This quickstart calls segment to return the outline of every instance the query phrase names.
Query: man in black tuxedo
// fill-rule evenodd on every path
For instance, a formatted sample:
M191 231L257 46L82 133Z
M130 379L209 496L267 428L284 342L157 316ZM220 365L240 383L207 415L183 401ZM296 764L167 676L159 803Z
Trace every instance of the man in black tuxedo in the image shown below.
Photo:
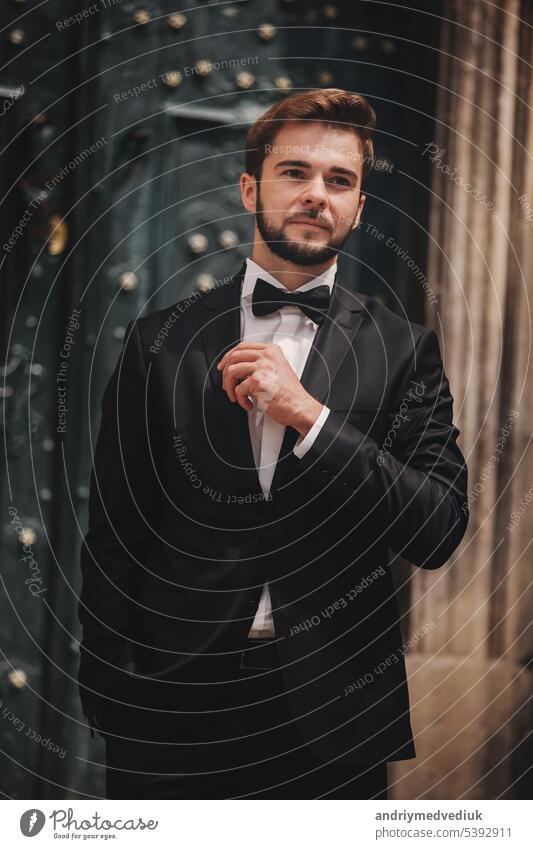
M452 401L435 332L402 318L339 279L335 260L351 230L358 225L365 200L361 187L372 166L374 114L366 99L334 88L292 95L274 106L249 129L241 192L244 206L256 219L252 253L229 283L128 324L122 354L105 392L91 484L89 529L82 550L80 691L85 715L106 739L107 796L117 798L387 798L387 762L415 758L399 614L390 570L389 549L423 569L438 569L458 546L466 527L467 473L452 420Z

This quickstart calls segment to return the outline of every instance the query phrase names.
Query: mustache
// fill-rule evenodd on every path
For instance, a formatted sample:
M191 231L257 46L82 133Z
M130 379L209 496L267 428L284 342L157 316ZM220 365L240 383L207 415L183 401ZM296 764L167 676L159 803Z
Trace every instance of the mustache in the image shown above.
M303 214L296 215L286 220L285 224L296 222L306 221L309 220L309 222L319 225L325 228L330 231L333 229L332 224L329 220L325 219L317 213L316 214L310 213L301 213Z

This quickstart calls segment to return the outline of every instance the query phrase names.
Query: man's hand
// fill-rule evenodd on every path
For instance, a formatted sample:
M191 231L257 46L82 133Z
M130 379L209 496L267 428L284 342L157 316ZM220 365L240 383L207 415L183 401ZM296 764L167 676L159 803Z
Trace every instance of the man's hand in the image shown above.
M248 396L256 398L258 405L280 424L293 427L304 437L308 432L324 406L306 391L278 345L244 341L238 344L224 355L218 364L217 369L222 372L222 384L230 400L238 403L247 411L253 409L253 405Z

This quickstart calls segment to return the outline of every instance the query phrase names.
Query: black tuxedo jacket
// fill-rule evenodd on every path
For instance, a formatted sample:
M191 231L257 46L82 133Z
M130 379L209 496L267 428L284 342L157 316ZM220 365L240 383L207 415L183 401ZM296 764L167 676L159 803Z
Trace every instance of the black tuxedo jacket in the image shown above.
M452 400L434 331L401 318L371 298L349 290L336 276L328 315L318 330L301 379L305 389L332 409L314 444L301 460L291 451L299 434L287 427L268 501L263 496L253 459L246 412L226 397L216 365L224 353L240 341L240 295L245 264L229 283L128 324L121 358L105 391L91 483L89 528L81 551L83 581L79 611L83 627L79 681L83 707L91 723L105 700L120 701L127 680L130 694L149 705L156 686L168 709L178 709L196 686L201 710L205 681L228 680L251 626L265 579L269 582L278 651L288 698L303 740L324 760L349 752L354 765L415 757L404 658L407 639L423 640L423 634L402 634L391 574L389 549L423 569L440 568L459 544L467 524L467 472L452 420Z

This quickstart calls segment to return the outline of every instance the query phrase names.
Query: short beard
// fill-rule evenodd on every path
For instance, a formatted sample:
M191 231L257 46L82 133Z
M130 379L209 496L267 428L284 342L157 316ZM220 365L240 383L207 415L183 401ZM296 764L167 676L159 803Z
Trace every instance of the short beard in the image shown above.
M311 266L323 264L339 253L352 231L353 219L350 226L343 232L337 236L330 238L329 244L318 247L312 244L288 239L285 234L285 225L277 228L269 222L265 213L260 196L260 184L258 181L257 187L256 222L262 238L274 254L283 259L301 266ZM313 217L309 215L309 221L313 222Z

